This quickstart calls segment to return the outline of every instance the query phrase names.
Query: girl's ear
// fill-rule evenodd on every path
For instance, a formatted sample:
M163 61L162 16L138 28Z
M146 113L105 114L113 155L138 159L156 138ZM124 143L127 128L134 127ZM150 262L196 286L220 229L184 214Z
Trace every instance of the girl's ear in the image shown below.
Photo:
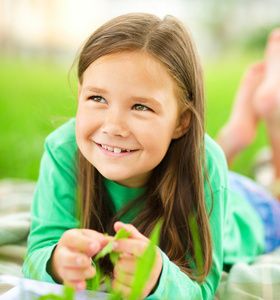
M172 137L173 139L177 139L181 137L188 131L188 127L190 123L191 117L191 111L187 108L186 108L181 115L178 123L177 127L176 127Z

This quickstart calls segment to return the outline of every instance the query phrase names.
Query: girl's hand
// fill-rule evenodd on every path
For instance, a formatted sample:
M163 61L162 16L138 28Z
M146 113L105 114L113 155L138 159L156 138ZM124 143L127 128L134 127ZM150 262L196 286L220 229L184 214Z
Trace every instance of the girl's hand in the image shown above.
M82 290L86 288L86 279L95 276L96 271L93 265L92 267L91 257L96 254L108 243L108 239L102 234L96 231L88 229L72 229L66 231L62 236L57 245L52 255L50 264L51 268L50 272L55 280L55 281L64 283L73 287L77 290Z
M150 240L139 232L133 225L129 224L125 224L121 222L117 222L113 225L116 232L123 228L128 232L132 234L126 239L114 241L114 251L119 252L124 252L120 256L115 266L114 271L114 279L112 285L114 289L121 292L123 298L128 298L131 293L132 283L133 285L133 279L136 267L136 252L140 257L146 248ZM142 298L144 298L148 296L156 285L159 279L161 272L163 263L161 254L158 248L156 248L156 258L151 275L143 291Z

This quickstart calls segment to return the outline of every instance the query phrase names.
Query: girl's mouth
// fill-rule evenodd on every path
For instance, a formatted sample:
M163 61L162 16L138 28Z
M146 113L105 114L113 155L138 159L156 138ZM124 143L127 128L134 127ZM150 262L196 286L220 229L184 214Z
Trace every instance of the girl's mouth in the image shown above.
M134 150L125 149L114 147L106 146L108 145L99 144L99 146L106 150L107 150L114 153L122 153L134 151Z

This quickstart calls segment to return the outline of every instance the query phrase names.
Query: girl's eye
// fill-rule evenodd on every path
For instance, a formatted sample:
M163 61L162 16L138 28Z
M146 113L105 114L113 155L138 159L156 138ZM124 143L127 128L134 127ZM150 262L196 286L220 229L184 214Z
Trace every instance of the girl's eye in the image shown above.
M134 110L143 111L152 111L150 108L144 105L139 104L135 104L133 107Z
M103 97L99 96L92 96L88 99L94 100L93 101L102 103L106 103L106 101Z

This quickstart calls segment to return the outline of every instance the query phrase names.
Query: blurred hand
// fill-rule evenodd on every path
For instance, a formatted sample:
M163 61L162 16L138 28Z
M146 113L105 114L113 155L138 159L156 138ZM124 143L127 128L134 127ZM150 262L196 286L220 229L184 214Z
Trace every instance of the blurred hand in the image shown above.
M129 224L125 224L121 222L117 222L113 225L116 232L123 228L128 232L132 234L126 239L121 239L114 242L114 251L118 252L122 252L115 266L114 271L114 279L112 283L114 290L122 292L122 298L128 298L131 292L134 276L136 269L136 259L141 256L144 251L150 242L150 240L139 232L133 225ZM142 298L144 298L148 296L156 285L161 273L163 263L162 259L162 255L156 246L156 258L151 275L150 276L143 291Z
M88 229L71 229L64 233L58 243L52 255L51 262L51 272L55 281L64 283L73 287L77 290L82 290L86 288L86 279L95 276L96 271L93 265L92 267L91 257L96 254L108 243L108 239L102 234L96 231Z

